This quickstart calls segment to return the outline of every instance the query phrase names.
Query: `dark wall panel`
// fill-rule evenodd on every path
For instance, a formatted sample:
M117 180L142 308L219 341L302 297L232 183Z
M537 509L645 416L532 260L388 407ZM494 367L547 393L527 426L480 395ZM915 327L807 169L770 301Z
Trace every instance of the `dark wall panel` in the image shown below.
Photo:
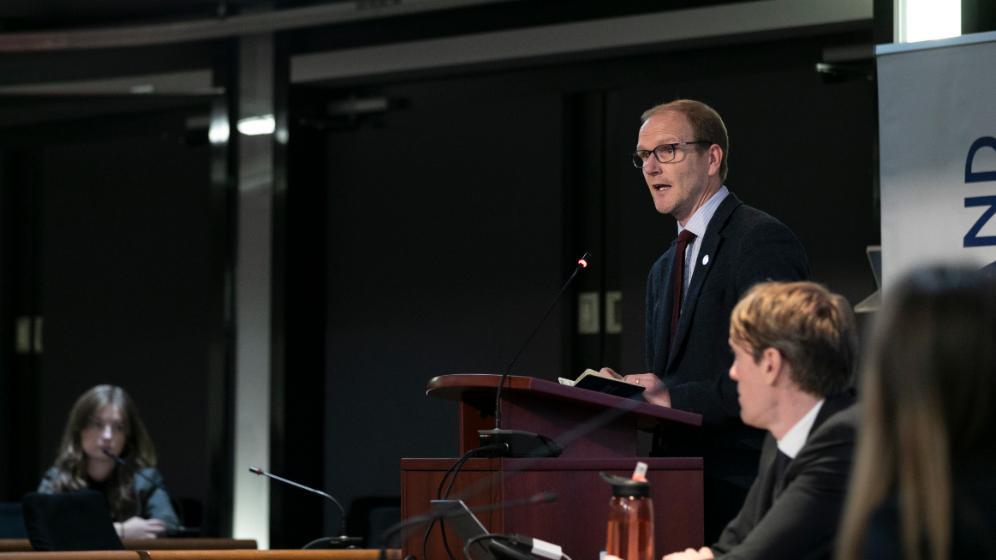
M398 494L400 456L453 456L457 451L455 405L423 396L425 384L433 376L450 372L502 372L573 267L564 260L560 154L562 147L560 97L554 92L497 92L456 81L384 89L380 92L404 106L379 118L361 122L354 130L329 134L328 295L327 487L347 501L363 494ZM513 372L548 378L564 374L561 367L564 313L555 314L526 352Z
M55 145L42 149L44 201L40 289L45 327L45 344L40 375L39 428L39 464L50 465L70 407L80 393L98 383L120 384L132 395L155 442L168 489L174 497L191 497L203 500L207 493L208 457L206 426L210 270L208 166L208 147L188 147L173 136L135 132L126 135L103 137L97 131L87 143Z

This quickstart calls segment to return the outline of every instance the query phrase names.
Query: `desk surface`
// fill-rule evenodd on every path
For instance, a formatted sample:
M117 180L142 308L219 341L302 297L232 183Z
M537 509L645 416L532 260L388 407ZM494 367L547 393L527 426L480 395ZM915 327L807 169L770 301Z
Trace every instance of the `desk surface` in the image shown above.
M146 551L148 560L247 560L251 559L274 560L375 560L379 557L380 551L376 549L345 549L301 550L222 550L206 551L154 550ZM401 560L401 549L388 549L387 554L388 560Z
M206 538L163 538L159 539L126 539L121 542L127 550L211 550L226 549L257 549L257 541L250 539ZM0 552L32 552L33 550L28 539L0 539Z
M0 560L248 560L252 559L267 560L377 560L380 550L370 549L281 550L248 550L244 549L214 550L160 550L41 552L0 552ZM401 560L401 549L388 549L387 554L388 560Z

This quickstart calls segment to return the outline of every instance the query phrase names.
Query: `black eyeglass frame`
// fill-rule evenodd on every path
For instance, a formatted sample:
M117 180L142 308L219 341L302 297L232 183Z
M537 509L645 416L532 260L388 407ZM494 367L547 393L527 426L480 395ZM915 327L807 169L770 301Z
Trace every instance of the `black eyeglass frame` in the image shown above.
M642 169L652 153L657 161L662 164L673 162L677 155L677 150L678 146L698 145L700 144L711 145L715 142L708 140L696 140L694 141L667 143L656 146L653 150L636 150L631 155L631 160L636 168ZM671 158L666 161L662 160L659 151L670 146L671 154Z

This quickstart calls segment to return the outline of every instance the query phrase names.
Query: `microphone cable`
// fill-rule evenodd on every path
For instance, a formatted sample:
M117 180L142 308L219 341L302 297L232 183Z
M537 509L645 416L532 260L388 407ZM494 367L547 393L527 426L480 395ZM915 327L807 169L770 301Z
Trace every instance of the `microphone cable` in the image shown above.
M469 459L479 454L507 449L508 445L504 443L497 443L472 449L464 453L444 474L437 488L436 499L444 499L448 498L460 470ZM428 560L427 551L428 541L437 519L433 519L427 527L423 535L422 546L422 560ZM438 518L443 545L449 560L456 560L450 548L446 534L444 520Z

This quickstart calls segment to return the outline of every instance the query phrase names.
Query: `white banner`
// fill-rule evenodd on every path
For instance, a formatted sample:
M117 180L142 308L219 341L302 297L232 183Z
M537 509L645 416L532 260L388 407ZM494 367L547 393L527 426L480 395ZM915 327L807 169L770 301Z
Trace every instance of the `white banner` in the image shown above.
M986 33L909 45L886 45L877 48L879 107L883 290L914 265L932 262L967 262L987 267L996 261L996 33Z

